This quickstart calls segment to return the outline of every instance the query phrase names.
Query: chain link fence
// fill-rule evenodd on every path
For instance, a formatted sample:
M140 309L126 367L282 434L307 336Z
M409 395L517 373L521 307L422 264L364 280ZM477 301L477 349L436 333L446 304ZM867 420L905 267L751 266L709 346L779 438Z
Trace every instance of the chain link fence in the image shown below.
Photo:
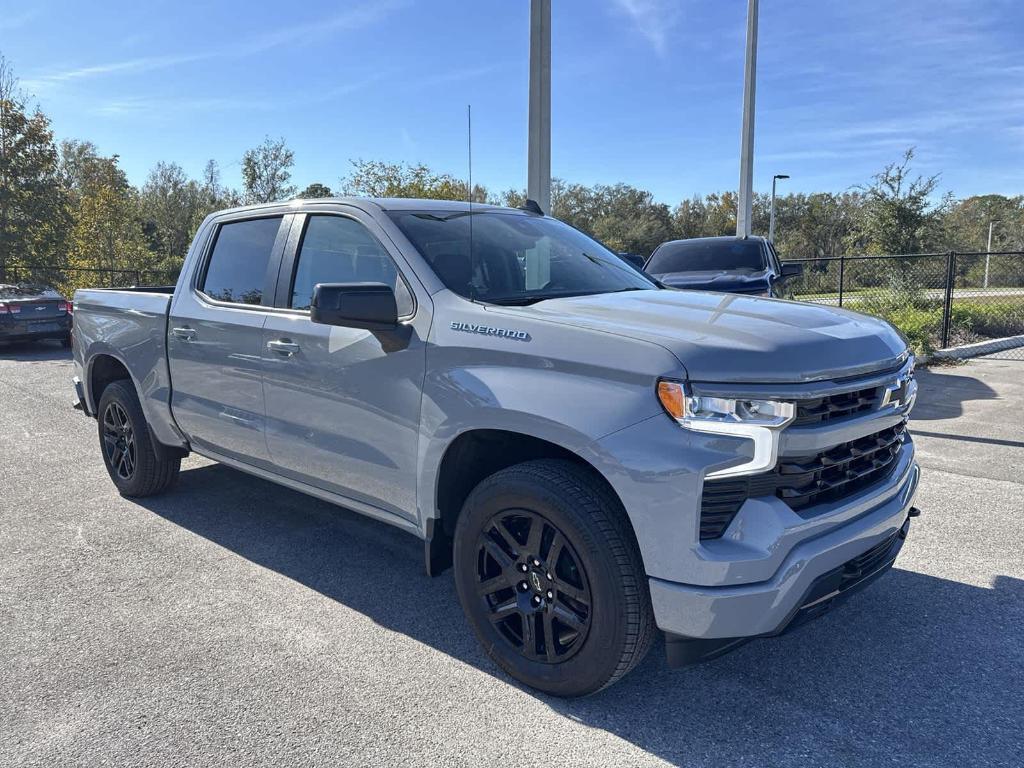
M927 352L970 344L987 342L1005 358L1024 360L1024 251L990 253L964 252L879 256L852 256L788 260L804 264L804 275L788 282L787 287L796 299L842 307L882 317L891 322L904 333L919 352Z
M101 288L124 288L147 285L167 286L176 284L178 271L115 269L13 265L0 269L0 283L41 285L54 288L67 298L71 298L77 289L94 287Z

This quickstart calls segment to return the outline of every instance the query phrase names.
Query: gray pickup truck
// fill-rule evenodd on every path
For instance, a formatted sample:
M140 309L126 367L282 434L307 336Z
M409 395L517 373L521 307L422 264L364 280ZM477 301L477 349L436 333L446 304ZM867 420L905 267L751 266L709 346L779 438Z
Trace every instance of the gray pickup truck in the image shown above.
M709 659L753 638L778 634L820 613L891 567L908 533L919 473L906 423L915 398L914 361L902 336L881 320L828 307L728 294L665 289L581 232L536 211L423 200L328 199L234 209L210 215L195 236L176 287L78 291L75 296L74 381L79 407L98 420L99 442L109 475L123 496L139 497L167 490L189 451L398 526L423 540L428 574L452 568L461 605L485 650L511 677L562 697L589 694L613 683L639 663L660 628L673 665Z

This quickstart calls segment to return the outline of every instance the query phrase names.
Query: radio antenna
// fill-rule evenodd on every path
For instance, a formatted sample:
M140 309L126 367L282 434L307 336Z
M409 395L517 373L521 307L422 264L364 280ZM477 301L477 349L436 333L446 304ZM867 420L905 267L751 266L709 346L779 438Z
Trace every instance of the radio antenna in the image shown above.
M471 105L467 105L467 133L468 155L468 177L467 196L469 215L469 246L470 280L469 287L471 300L475 300L476 286L476 268L473 245L473 194L472 171L472 124Z

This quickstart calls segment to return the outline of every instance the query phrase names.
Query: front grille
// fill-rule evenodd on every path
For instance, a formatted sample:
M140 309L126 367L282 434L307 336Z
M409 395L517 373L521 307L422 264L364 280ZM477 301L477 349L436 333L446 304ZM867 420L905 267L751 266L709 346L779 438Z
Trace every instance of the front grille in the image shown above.
M792 424L798 426L832 421L876 408L882 393L882 387L872 387L854 391L835 394L823 397L797 401L795 418Z
M813 455L781 458L772 471L746 477L706 481L703 488L700 533L700 539L713 539L721 536L747 498L777 496L793 510L801 510L819 504L841 500L889 476L895 467L905 434L905 422Z

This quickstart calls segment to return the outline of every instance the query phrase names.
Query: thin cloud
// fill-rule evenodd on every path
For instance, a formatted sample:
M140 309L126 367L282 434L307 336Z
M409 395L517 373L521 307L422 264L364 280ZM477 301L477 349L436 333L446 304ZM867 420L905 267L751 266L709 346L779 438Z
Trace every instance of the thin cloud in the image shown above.
M680 18L681 10L679 0L613 0L621 13L627 15L636 28L648 41L659 57L664 57L667 52L669 35Z
M223 45L213 50L143 57L58 71L24 80L23 84L30 89L44 89L49 86L113 74L133 74L176 67L185 64L217 59L245 58L284 46L301 42L305 44L327 38L340 31L360 29L378 22L391 13L407 4L406 0L385 0L371 4L349 8L331 17L280 29L229 45Z

